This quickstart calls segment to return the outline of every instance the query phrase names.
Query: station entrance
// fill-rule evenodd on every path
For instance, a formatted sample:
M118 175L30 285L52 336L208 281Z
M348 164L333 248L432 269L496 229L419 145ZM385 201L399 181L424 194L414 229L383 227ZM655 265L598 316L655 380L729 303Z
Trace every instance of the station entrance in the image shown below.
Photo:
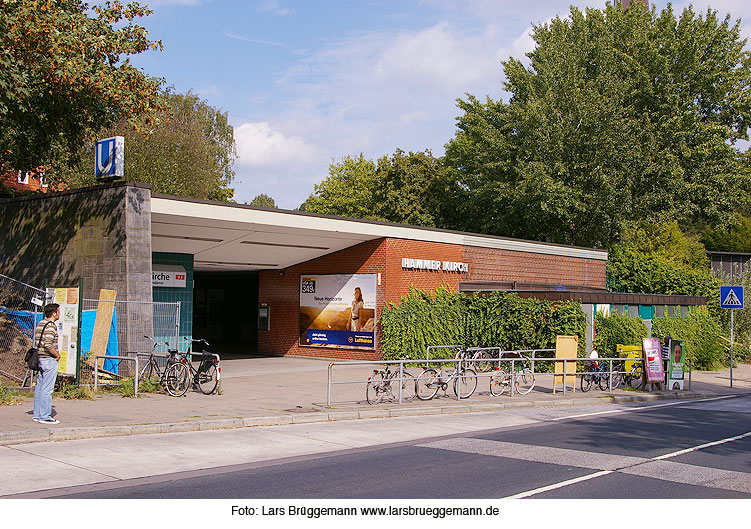
M257 271L195 271L194 276L193 301L193 338L204 338L209 341L212 351L220 352L222 358L238 358L258 355L258 338L257 321L259 276Z

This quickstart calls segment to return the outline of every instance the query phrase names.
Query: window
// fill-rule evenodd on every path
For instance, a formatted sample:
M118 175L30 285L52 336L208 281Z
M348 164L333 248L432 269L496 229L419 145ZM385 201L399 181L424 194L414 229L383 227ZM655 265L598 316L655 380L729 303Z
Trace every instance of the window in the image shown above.
M40 187L44 188L48 187L48 184L45 179L45 174L46 173L43 172L39 173L39 181Z
M18 171L18 178L17 180L19 184L21 184L28 185L29 181L29 172L26 172Z

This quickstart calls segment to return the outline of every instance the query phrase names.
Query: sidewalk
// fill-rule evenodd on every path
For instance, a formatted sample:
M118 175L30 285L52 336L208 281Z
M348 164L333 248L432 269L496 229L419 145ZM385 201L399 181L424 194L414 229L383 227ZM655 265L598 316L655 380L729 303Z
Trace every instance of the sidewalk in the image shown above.
M357 381L356 383L332 385L331 407L327 407L328 360L271 357L222 361L221 394L206 396L195 390L178 399L163 394L141 394L135 399L112 395L98 396L94 401L53 399L54 411L61 424L49 427L33 422L31 414L33 405L31 397L18 406L0 406L0 445L97 437L235 428L397 416L498 411L506 408L563 406L705 397L751 393L751 365L742 365L733 370L734 388L729 388L729 369L713 372L693 372L691 391L670 391L651 393L619 388L610 393L595 389L583 394L577 385L576 392L552 392L553 375L538 375L535 388L529 395L492 397L488 391L488 377L479 378L476 394L459 402L451 391L430 401L386 402L371 407L365 400L365 382L372 371L372 366L334 366L333 381Z

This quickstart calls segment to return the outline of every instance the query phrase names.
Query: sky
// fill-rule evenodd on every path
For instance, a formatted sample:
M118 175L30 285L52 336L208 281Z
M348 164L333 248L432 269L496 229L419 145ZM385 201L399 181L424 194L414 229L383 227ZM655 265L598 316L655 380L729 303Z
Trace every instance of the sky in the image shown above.
M479 98L505 99L501 61L511 56L522 60L535 45L530 36L531 26L569 13L569 5L603 8L605 1L494 0L143 0L155 13L137 22L147 28L151 39L163 41L164 51L149 51L131 58L132 63L183 93L190 90L227 115L234 129L238 157L235 163L235 200L243 204L262 192L272 197L280 208L297 209L327 175L330 163L361 154L370 159L391 155L398 149L415 152L429 150L438 157L455 133L456 99L471 93ZM694 0L695 11L704 12L709 5L723 16L729 12L734 20L740 18L744 37L751 37L751 3L746 0ZM690 2L672 2L678 13ZM652 2L661 10L668 2Z

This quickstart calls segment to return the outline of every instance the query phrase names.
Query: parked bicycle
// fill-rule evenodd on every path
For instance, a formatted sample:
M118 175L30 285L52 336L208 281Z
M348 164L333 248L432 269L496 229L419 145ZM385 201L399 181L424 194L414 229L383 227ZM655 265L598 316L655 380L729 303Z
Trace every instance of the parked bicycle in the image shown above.
M385 398L389 398L398 402L401 388L401 395L402 401L410 401L414 400L416 383L415 378L408 371L404 370L400 371L399 366L395 365L386 364L382 370L373 370L373 374L369 377L366 389L366 399L369 404L374 405L379 403ZM403 356L399 360L408 360L409 356Z
M168 342L161 343L156 341L152 351L149 355L148 361L141 367L139 374L139 381L157 383L163 386L169 395L174 396L181 396L186 391L183 391L183 381L188 375L188 368L177 361L177 350L170 350ZM168 356L163 368L158 360L165 357L156 354L156 348L164 344L168 349Z
M523 356L516 354L499 355L500 360L514 358L513 367L513 377L511 371L513 363L509 361L505 362L503 366L499 366L490 378L490 393L494 396L500 396L508 390L510 392L511 385L514 384L514 392L521 395L525 395L533 390L535 383L535 377L534 372L531 366L531 358Z
M642 363L639 360L633 361L631 368L628 372L623 372L622 377L624 384L629 386L635 389L640 389L643 385L643 379L644 371Z
M208 347L209 343L204 339L191 339L191 346L186 353L179 353L175 350L168 351L171 353L179 354L180 358L177 363L168 368L168 376L170 376L169 370L180 371L184 375L178 380L177 391L179 396L184 395L191 386L197 386L200 391L207 395L213 394L217 389L221 370L219 366L219 361L216 355L202 349L201 353L195 353L191 351L192 345L197 343L202 345ZM199 365L197 369L193 366L193 362L197 359ZM182 371L178 366L183 366L187 371Z
M435 397L440 388L446 393L449 384L453 382L453 388L454 392L460 399L469 398L474 392L477 386L477 373L471 368L465 366L466 361L465 357L457 353L458 361L455 369L449 373L445 373L442 366L438 372L432 368L427 368L416 378L416 394L418 399L423 400L429 400Z
M586 365L581 376L580 385L583 392L589 391L593 384L597 384L601 390L608 390L608 380L610 375L607 364L605 362L599 363L595 360L590 360Z

